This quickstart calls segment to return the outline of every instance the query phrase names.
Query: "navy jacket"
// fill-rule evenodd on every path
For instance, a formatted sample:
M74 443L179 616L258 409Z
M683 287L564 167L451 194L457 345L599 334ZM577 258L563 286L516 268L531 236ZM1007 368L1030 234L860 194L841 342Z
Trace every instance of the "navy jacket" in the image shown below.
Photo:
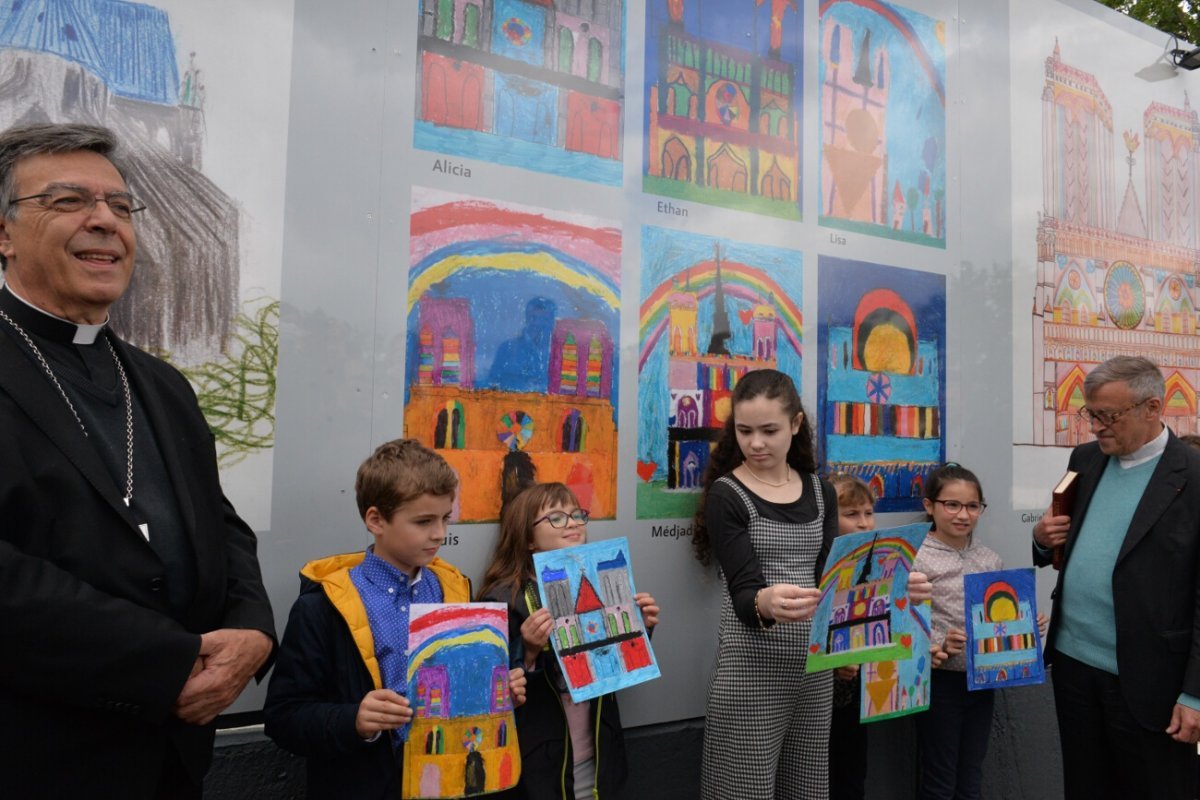
M354 798L358 800L394 800L401 795L402 752L394 749L388 734L369 742L359 737L355 725L358 708L365 695L381 685L367 614L348 573L364 557L361 552L311 561L301 571L301 593L293 605L268 690L264 711L265 733L280 746L307 759L307 794L308 800ZM438 576L446 602L466 602L470 596L469 581L450 564L436 558L429 568Z

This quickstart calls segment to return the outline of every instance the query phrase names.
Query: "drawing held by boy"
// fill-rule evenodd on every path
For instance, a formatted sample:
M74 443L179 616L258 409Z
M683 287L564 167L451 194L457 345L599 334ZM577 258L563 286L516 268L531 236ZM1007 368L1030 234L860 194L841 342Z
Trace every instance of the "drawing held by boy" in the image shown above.
M865 796L865 783L868 766L868 740L866 727L860 723L860 665L847 665L834 670L835 677L829 747L830 800L862 800ZM836 472L827 479L837 492L839 535L875 530L874 495L870 487L856 475ZM911 572L908 581L908 594L911 603L929 602L934 587L926 575L920 572ZM936 645L931 645L931 665L936 666L944 659Z

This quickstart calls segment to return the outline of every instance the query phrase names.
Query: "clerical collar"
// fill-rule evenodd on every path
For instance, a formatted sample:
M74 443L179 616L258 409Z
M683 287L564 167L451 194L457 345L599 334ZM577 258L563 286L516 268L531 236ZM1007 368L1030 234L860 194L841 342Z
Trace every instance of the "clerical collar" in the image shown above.
M1164 425L1158 436L1148 442L1130 454L1118 456L1119 465L1125 469L1133 468L1160 456L1165 450L1169 437L1168 428Z
M102 325L78 324L49 313L35 306L15 292L8 284L4 283L0 288L0 308L16 320L22 327L36 335L52 341L82 345L92 345L108 323L108 317Z

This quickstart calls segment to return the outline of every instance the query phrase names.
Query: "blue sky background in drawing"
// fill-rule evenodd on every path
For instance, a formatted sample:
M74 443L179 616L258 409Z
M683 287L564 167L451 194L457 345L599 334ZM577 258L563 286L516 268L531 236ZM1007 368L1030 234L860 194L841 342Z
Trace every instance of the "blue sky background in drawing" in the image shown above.
M842 59L856 58L865 30L871 30L871 48L887 47L890 63L890 86L885 122L885 136L887 155L888 199L898 181L902 192L917 186L920 175L926 166L923 160L924 142L932 136L938 142L938 153L932 172L932 190L946 190L946 117L944 104L933 90L928 76L901 32L877 13L850 2L836 2L821 17L821 39L823 43L828 25L840 24L852 31L853 53L842 53ZM945 47L936 33L941 21L891 3L891 8L912 26L925 48L944 88L946 81ZM823 82L825 75L825 58L819 58L818 81ZM904 227L910 226L907 214Z
M714 244L720 243L724 261L742 263L765 272L779 285L798 308L802 308L803 255L800 251L740 242L644 225L642 232L641 302L645 301L661 284L688 267L699 262L712 260ZM660 461L659 479L665 478L669 405L668 368L668 336L662 336L640 372L638 387L638 457L644 461ZM745 299L726 297L726 307L732 326L733 336L729 343L730 352L748 354L752 351L752 327L740 324L736 310L752 308ZM778 369L797 378L801 375L801 353L795 352L784 336L778 336ZM705 348L712 334L713 299L711 295L699 301L697 342ZM646 344L639 341L639 350Z
M943 461L945 437L946 391L945 353L946 349L946 300L945 277L937 274L844 259L821 256L818 270L818 397L820 420L817 426L822 461L866 463L890 460ZM931 439L873 436L841 436L825 431L825 404L835 401L866 402L864 383L870 371L845 368L830 378L829 360L833 343L849 340L856 307L863 296L872 289L889 289L897 293L911 308L917 326L918 356L926 358L926 367L934 371L935 380L928 375L888 375L892 388L890 402L895 404L938 405L942 437Z

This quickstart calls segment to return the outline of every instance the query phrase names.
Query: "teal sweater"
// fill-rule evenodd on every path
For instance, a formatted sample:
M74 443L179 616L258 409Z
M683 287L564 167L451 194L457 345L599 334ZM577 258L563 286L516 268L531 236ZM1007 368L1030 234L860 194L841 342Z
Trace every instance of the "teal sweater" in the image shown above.
M1115 675L1118 671L1116 652L1116 628L1112 589L1112 577L1117 557L1141 497L1161 457L1157 457L1129 469L1120 468L1118 458L1110 458L1089 505L1064 575L1060 622L1056 640L1056 649L1077 660Z

